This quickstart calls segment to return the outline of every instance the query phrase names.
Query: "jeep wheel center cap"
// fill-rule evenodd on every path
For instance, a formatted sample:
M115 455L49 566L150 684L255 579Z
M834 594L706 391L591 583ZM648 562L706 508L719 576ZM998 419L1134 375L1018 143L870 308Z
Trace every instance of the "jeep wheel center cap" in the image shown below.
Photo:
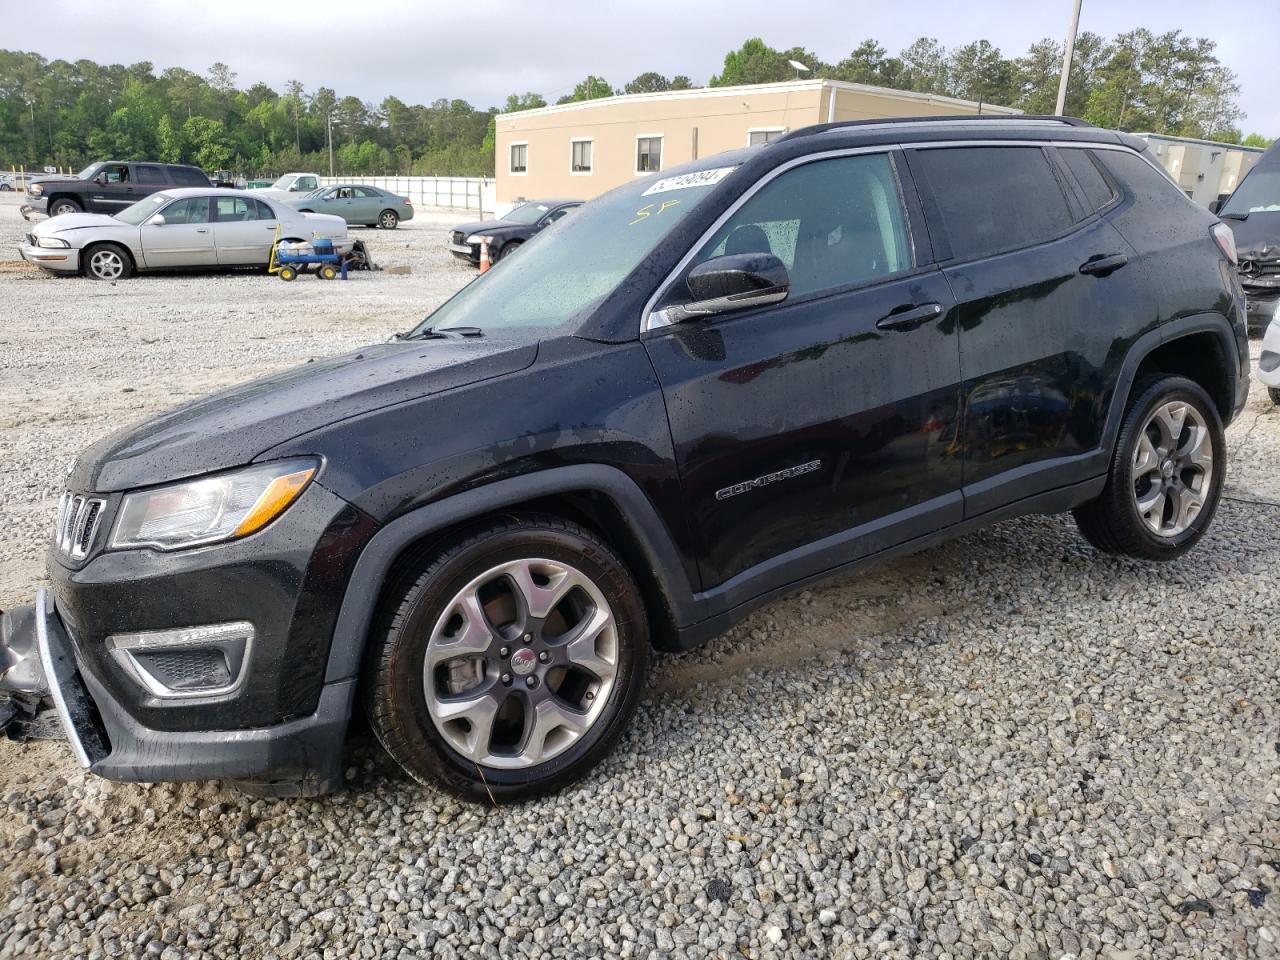
M533 650L528 648L521 648L512 655L510 663L512 671L518 675L524 676L532 672L537 662L537 657Z

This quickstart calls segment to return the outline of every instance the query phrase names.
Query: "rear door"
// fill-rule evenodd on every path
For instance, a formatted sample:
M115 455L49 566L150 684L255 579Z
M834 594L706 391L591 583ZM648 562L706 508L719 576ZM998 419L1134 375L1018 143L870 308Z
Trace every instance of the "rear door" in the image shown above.
M795 580L961 519L959 456L953 452L959 397L959 364L950 290L931 260L923 228L913 229L911 186L901 181L899 161L892 152L866 152L805 162L776 175L748 197L695 253L689 267L722 254L773 253L786 264L792 287L782 303L662 327L644 340L662 386L705 589L712 589L747 574L754 592L771 588L779 576ZM659 307L688 299L684 269Z
M133 202L142 199L171 185L167 170L163 166L156 164L137 163L132 165L133 176L132 181L128 186L128 193Z
M265 265L269 260L277 221L268 204L256 199L236 196L222 197L213 197L214 223L217 263L224 266L245 265Z
M356 186L352 188L353 195L352 202L352 212L348 219L349 223L371 224L376 223L381 210L391 206L391 202L386 202L381 194L372 188Z
M1101 475L1108 468L1102 438L1105 415L1128 344L1154 322L1133 250L1104 214L1116 197L1105 177L1097 204L1087 203L1073 176L1051 146L1030 143L1013 145L942 145L908 151L944 273L957 300L963 411L964 488L967 516L977 516L1016 500Z
M208 197L202 196L175 200L159 211L165 222L161 226L149 220L139 228L144 258L148 269L211 266L217 263Z

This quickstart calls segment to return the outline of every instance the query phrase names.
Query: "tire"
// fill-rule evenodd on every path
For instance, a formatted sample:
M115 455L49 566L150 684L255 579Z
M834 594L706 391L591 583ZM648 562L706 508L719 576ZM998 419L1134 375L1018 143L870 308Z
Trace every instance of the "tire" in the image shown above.
M112 282L126 279L133 274L132 260L124 248L114 243L103 243L92 246L82 253L82 268L85 276L95 280Z
M379 214L378 221L378 226L384 229L396 229L399 222L399 216L394 210L386 209Z
M338 275L338 270L330 264L322 264L317 271L317 276L323 280L334 280Z
M279 275L281 280L288 282L295 280L297 276L297 270L291 266L282 266L279 271Z
M6 183L2 183L4 184L0 184L0 192L11 192L13 188Z
M371 640L362 689L366 713L381 744L410 776L468 799L494 803L514 802L552 792L583 777L614 747L636 709L645 681L649 651L647 620L639 591L627 567L605 543L580 526L549 516L525 516L476 525L401 578L385 596ZM467 643L474 656L449 656L450 643ZM526 612L550 608L542 619ZM429 654L434 662L430 675L424 669Z
M519 249L523 241L513 240L502 246L495 256L491 257L495 263L512 255Z
M1119 432L1106 485L1100 497L1073 510L1076 523L1086 540L1102 551L1153 561L1170 561L1191 549L1212 522L1219 502L1227 461L1223 426L1215 404L1200 385L1181 376L1156 376L1137 383Z
M1268 387L1268 394L1272 403L1276 405L1280 405L1280 387Z
M50 217L54 217L71 213L82 212L83 208L78 202L72 199L64 197L60 197L51 201L48 208Z

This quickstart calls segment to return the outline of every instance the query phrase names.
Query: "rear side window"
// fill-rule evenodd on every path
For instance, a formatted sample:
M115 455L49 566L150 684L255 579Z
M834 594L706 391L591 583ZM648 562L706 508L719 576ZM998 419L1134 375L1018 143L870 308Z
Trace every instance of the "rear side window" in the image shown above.
M144 184L164 184L169 183L162 168L155 165L143 164L139 164L135 167L137 182Z
M750 197L710 239L694 260L695 264L725 254L772 253L783 261L790 276L792 298L871 281L906 271L914 267L910 240L892 161L885 153L837 158L807 163L779 175Z
M209 197L193 197L176 201L163 209L163 214L167 224L202 224L210 222L209 209Z
M911 156L911 169L924 181L932 202L926 202L931 218L939 221L955 259L972 260L1040 243L1061 235L1074 224L1067 199L1044 151L1038 147L967 147L918 150Z
M178 167L170 167L169 172L174 182L179 185L188 186L208 186L207 178L198 171L186 168Z
M1098 150L1099 158L1111 173L1134 193L1139 201L1167 202L1173 197L1177 196L1190 203L1179 187L1163 172L1135 153L1127 150Z
M1084 193L1088 209L1093 212L1099 210L1110 204L1114 198L1113 190L1098 168L1090 150L1075 148L1064 148L1059 150L1059 155L1073 175Z

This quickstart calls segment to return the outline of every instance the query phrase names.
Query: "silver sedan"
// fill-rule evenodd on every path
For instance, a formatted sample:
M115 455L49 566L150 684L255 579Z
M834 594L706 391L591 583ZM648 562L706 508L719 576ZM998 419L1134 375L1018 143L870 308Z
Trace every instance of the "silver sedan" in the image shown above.
M86 213L69 214L46 220L35 226L18 249L24 259L50 272L81 273L96 280L124 280L135 271L210 267L267 266L274 240L332 239L338 252L350 250L346 223L338 216L300 213L278 202L244 191L204 188L180 188L155 193L112 216Z

